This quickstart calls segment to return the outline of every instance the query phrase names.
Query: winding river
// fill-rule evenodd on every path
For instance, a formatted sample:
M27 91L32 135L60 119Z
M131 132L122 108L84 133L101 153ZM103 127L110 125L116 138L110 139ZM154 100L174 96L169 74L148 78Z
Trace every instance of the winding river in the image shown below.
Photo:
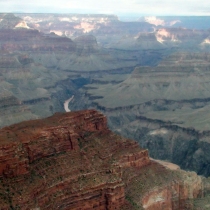
M69 98L69 99L64 102L64 108L66 112L71 112L71 110L69 108L69 103L73 100L74 96L73 94L73 96Z

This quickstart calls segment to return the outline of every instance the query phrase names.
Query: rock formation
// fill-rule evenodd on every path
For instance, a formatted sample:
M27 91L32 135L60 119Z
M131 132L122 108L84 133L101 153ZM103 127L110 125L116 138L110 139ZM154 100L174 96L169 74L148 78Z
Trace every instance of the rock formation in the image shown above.
M210 91L209 81L210 79L209 74L210 62L209 64L210 54L208 53L176 53L168 56L155 67L144 66L136 67L130 76L124 81L118 84L111 85L107 87L107 91L105 90L106 86L99 86L99 88L90 89L89 93L92 95L99 95L104 97L95 101L107 108L112 108L139 104L159 99L162 99L178 101L188 100L201 98L202 99L210 97L209 89ZM113 100L119 93L121 96L120 100ZM91 88L91 85L87 86ZM102 92L100 88L103 88ZM92 87L95 85L93 83Z
M194 46L198 50L209 49L209 31L169 28L156 29L153 25L141 23L123 23L114 16L84 16L73 16L40 15L27 17L23 14L24 20L11 15L0 14L0 36L1 40L0 65L0 127L26 120L35 119L48 116L57 111L63 111L63 104L70 96L75 95L75 99L70 106L70 110L92 107L103 110L107 115L110 126L115 131L129 137L134 138L144 147L149 149L152 157L159 159L166 159L180 165L184 169L194 170L200 174L207 176L210 174L209 161L209 107L210 103L209 94L209 53L179 53L170 55L171 51L184 47L194 51ZM74 122L82 123L73 118L73 123L79 127L70 129L57 122L63 118L62 114L52 117L56 121L55 127L46 121L33 121L30 127L27 123L4 128L1 137L6 144L2 144L1 184L3 209L20 207L48 209L67 208L84 205L104 209L105 202L123 209L132 209L136 206L144 208L181 208L185 205L193 206L193 197L200 197L204 191L202 187L203 181L194 174L181 172L172 172L149 160L147 150L139 149L137 143L128 141L111 133L108 129L88 133L86 128ZM124 40L127 47L127 41L131 41L131 46L137 47L126 51L112 48L114 43L118 42L120 47ZM87 200L90 192L93 200L88 203L79 204L79 200ZM131 75L123 73L130 73L138 63L148 67L137 67ZM76 156L75 163L80 163L71 169L68 164L75 165L71 160ZM73 114L67 116L80 119L77 114ZM186 176L191 177L189 183L184 181ZM83 90L79 89L86 83L90 83ZM113 143L107 145L107 138ZM94 143L88 144L93 137ZM146 182L145 173L150 181ZM166 59L159 62L166 55ZM33 124L40 123L40 127ZM78 172L79 176L72 176ZM87 175L83 181L83 174ZM110 47L105 49L101 46ZM93 114L88 112L88 116ZM102 144L103 148L99 149Z
M153 31L153 25L145 22L124 22L120 21L116 15L96 14L31 14L24 13L26 14L15 14L24 20L29 26L45 33L54 32L59 35L65 35L69 37L75 37L83 35L89 35L91 34L98 37L106 35L108 35L110 39L112 36L116 36L128 34L133 34L141 32Z
M0 130L0 208L5 210L14 209L66 209L76 210L81 209L85 210L92 209L107 209L111 210L116 209L172 209L176 210L185 209L187 205L189 209L193 209L193 199L202 197L205 190L203 184L203 179L194 173L179 171L172 171L157 163L149 159L148 151L139 147L138 142L123 138L113 133L107 128L105 116L98 112L93 110L67 113L58 113L49 118L24 122L6 127Z
M29 28L25 21L11 13L7 14L1 14L0 17L0 29L8 29L23 28Z
M209 53L182 53L173 54L168 56L155 67L136 67L130 76L121 82L102 84L95 82L86 86L86 95L92 103L94 107L101 110L108 116L110 128L124 136L135 139L145 148L149 149L151 157L158 159L167 160L179 165L183 169L193 170L202 175L209 176L210 172L209 163L210 159L208 154L210 122L209 110L210 100L209 71L210 65L209 61L210 57Z
M64 36L57 35L53 32L46 34L31 27L19 27L24 25L23 20L11 14L1 14L0 37L1 41L0 46L1 51L0 56L0 112L1 116L0 123L0 127L25 120L35 119L48 116L57 111L63 111L63 102L73 94L77 93L76 97L80 97L78 91L79 87L75 87L73 80L78 78L82 80L81 76L81 72L86 73L89 81L89 72L96 71L124 71L124 69L131 71L133 67L138 63L137 58L129 59L133 56L123 56L99 47L95 37L91 35L84 35L73 40ZM79 108L85 108L83 106Z

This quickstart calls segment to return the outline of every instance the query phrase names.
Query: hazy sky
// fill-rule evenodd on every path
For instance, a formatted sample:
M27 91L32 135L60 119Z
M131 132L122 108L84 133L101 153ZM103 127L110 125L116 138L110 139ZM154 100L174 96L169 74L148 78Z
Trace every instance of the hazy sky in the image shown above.
M97 13L122 14L126 14L153 15L210 15L210 1L208 0L203 1L197 0L102 0L40 0L0 0L0 12L13 12L17 11L24 12L38 12L75 13Z

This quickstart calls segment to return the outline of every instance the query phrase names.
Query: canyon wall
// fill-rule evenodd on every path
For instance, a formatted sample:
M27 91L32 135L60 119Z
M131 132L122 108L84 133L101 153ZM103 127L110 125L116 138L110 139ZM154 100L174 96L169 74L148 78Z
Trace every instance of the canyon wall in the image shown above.
M209 164L210 160L208 151L209 145L210 116L209 115L210 97L209 92L210 88L209 84L210 76L209 78L210 57L209 53L178 52L168 56L155 67L148 66L136 67L132 73L123 81L106 83L101 84L93 81L92 84L86 85L84 91L88 99L92 102L92 106L102 111L107 115L110 128L115 132L127 137L132 138L139 142L141 146L149 150L151 157L158 159L167 160L179 165L182 169L196 171L199 175L209 176L210 172Z
M28 121L6 127L0 130L0 208L5 210L12 209L72 209L76 210L83 209L85 210L92 209L110 210L115 209L150 209L154 208L160 209L164 206L172 206L171 209L183 209L176 206L184 206L188 200L192 200L199 197L203 197L203 186L202 178L193 173L180 171L172 171L157 163L150 159L147 150L140 148L137 142L124 138L113 133L108 129L106 117L100 113L94 110L87 110L78 112L64 113L57 113L51 117L41 120Z
M147 151L139 148L136 142L123 139L109 131L106 124L106 118L101 114L93 110L67 114L59 113L49 118L22 123L3 128L0 133L0 144L1 158L0 162L1 196L0 209L30 209L36 208L45 209L116 209L123 205L125 200L124 184L122 180L122 167L142 167L150 162Z
M93 35L83 34L73 40L64 35L60 36L52 31L46 34L35 29L37 27L28 26L24 20L11 14L1 14L0 21L0 50L0 113L1 117L0 122L1 127L26 120L35 119L46 117L58 111L63 111L63 102L75 94L75 101L74 109L85 109L87 105L77 99L81 99L81 93L77 90L83 85L83 81L89 82L94 75L98 74L102 74L101 71L110 72L131 72L133 68L138 62L138 58L124 53L116 53L115 51L99 47L97 39ZM81 80L80 85L74 84L75 80Z

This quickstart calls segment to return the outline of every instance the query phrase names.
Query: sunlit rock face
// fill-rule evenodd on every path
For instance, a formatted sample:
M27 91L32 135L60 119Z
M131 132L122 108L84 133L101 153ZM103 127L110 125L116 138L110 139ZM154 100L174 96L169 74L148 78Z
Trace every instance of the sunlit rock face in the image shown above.
M145 17L139 18L138 22L139 21L144 21L154 25L157 27L178 28L198 29L200 30L208 30L209 28L209 24L208 24L210 19L209 16L147 16Z
M114 15L106 15L100 14L96 15L74 14L15 14L24 20L30 27L38 30L45 33L50 33L52 32L60 36L65 36L73 39L79 36L88 35L92 35L96 37L98 41L100 46L107 47L111 47L110 43L114 43L124 36L129 35L135 35L141 32L149 32L154 31L154 25L146 22L126 22L120 21L118 17Z
M154 17L155 16L151 16L149 17L145 17L145 21L151 24L153 24L157 26L172 26L176 24L176 23L180 23L181 21L177 18L178 19L174 18L176 20L167 21L160 18Z
M40 30L60 30L65 29L68 35L73 35L72 32L77 33L84 33L96 32L100 33L103 31L107 33L113 33L118 31L122 31L124 29L127 31L139 31L147 29L151 29L151 24L145 23L128 23L120 21L116 15L96 14L89 14L91 15L83 14L16 14L17 16L22 18L25 21L31 26L35 27ZM135 30L134 26L138 27ZM129 27L126 29L125 26Z
M140 50L169 48L174 47L188 48L192 49L196 47L209 35L208 26L209 18L207 17L144 17L134 22L126 22L120 21L118 17L114 15L105 15L59 14L15 14L19 17L30 27L45 33L50 33L52 32L60 36L65 36L73 39L79 36L86 35L94 35L97 39L100 46L107 47L113 47L119 49ZM152 32L155 34L157 40L150 42L146 39L140 44L135 38L140 33L147 33L149 37Z
M198 30L182 28L163 28L159 29L155 32L157 40L161 43L162 43L168 46L175 47L179 47L185 49L192 48L199 48L200 43L207 37L209 36L209 31Z
M0 17L0 29L9 29L22 28L26 28L28 29L29 27L25 21L18 17L12 14L1 14Z
M120 39L114 43L113 42L113 47L123 50L143 50L141 51L148 50L158 50L160 51L164 49L165 50L169 49L172 50L177 49L186 51L187 50L196 51L200 50L202 45L208 43L209 31L180 28L166 28L168 27L161 28L157 27L157 28L152 31L153 32L140 32L134 35L127 35L120 37Z

